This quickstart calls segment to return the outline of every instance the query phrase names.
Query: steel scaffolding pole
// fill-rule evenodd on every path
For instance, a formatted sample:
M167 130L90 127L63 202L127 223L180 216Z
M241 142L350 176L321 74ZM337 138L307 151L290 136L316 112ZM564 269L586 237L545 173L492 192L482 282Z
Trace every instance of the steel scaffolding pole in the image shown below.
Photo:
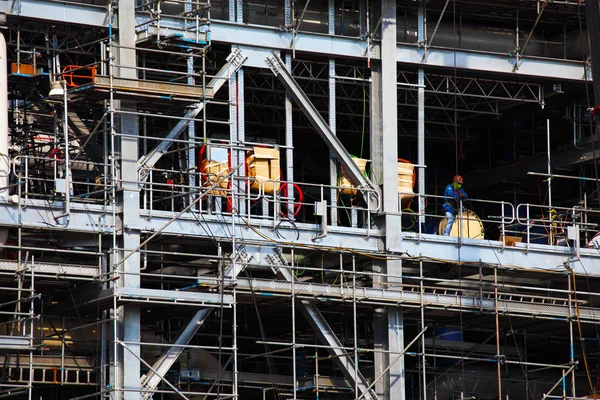
M376 394L371 390L362 374L357 368L353 361L351 356L344 350L342 344L317 307L311 301L304 299L298 301L301 311L321 341L328 346L328 351L331 355L334 362L341 370L346 378L354 382L356 377L355 385L359 388L360 397L370 400L377 400ZM278 268L278 274L289 282L293 283L295 278L292 271L287 268ZM359 396L358 392L355 396Z

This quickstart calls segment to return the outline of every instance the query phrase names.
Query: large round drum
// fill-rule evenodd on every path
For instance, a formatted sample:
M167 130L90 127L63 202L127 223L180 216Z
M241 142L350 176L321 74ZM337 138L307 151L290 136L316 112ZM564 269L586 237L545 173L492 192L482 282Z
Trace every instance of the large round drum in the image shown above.
M457 237L459 236L459 231L462 227L462 233L460 236L463 238L484 239L484 227L479 217L471 210L463 210L462 217L462 222L459 221L459 215L457 215L451 230L450 236ZM446 217L439 222L438 230L438 234L442 236L446 223Z

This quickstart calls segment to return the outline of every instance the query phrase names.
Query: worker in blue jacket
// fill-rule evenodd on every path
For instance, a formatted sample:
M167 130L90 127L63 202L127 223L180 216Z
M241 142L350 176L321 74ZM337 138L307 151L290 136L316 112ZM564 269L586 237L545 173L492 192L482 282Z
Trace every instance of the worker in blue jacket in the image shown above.
M453 182L446 187L444 194L445 199L444 201L443 208L445 212L446 224L443 234L445 236L449 236L459 208L459 201L462 201L468 198L467 193L462 189L463 179L459 174L453 177Z

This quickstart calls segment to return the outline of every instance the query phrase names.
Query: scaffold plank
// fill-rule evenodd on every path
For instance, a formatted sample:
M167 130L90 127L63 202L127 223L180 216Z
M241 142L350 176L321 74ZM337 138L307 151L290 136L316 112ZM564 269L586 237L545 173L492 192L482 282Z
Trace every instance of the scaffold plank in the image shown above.
M164 303L164 302L176 304L181 303L189 304L196 303L199 305L221 304L230 305L233 301L233 296L229 295L221 295L216 293L194 292L170 290L153 289L126 287L121 287L113 289L113 294L121 300L127 301L128 299L133 300L137 300L150 303L155 301Z
M36 261L34 265L35 269L35 274L50 275L60 277L76 276L79 277L97 277L99 274L99 267L97 266L71 264L40 262ZM19 264L17 261L9 260L0 260L0 271L19 271ZM32 264L28 264L27 267L30 268Z

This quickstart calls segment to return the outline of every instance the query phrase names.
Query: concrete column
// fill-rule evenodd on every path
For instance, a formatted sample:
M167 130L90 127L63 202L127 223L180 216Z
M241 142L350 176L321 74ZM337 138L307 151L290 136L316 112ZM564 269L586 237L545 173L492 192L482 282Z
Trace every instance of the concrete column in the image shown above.
M120 122L119 132L123 134L121 138L120 165L121 170L122 190L119 200L123 208L123 231L121 239L121 247L125 249L121 257L138 247L140 243L139 222L139 195L137 167L138 155L138 117L133 115L120 114L118 118ZM128 344L130 351L121 349L117 360L120 364L119 374L120 380L120 386L124 389L140 389L140 345ZM119 25L118 38L120 46L135 47L136 38L135 31L136 22L133 2L127 1L119 1L118 20ZM122 330L122 340L126 342L140 342L140 313L139 306L132 304L119 307L118 315ZM126 273L130 273L134 275L124 275L120 280L120 285L124 287L140 287L140 258L138 252L125 260L118 268ZM117 61L118 65L136 67L136 51L131 49L117 48ZM127 68L119 68L118 73L121 78L136 79L137 75L135 70ZM140 399L140 393L134 392L122 392L120 398L127 400ZM123 103L115 105L117 109L130 109L129 105Z

